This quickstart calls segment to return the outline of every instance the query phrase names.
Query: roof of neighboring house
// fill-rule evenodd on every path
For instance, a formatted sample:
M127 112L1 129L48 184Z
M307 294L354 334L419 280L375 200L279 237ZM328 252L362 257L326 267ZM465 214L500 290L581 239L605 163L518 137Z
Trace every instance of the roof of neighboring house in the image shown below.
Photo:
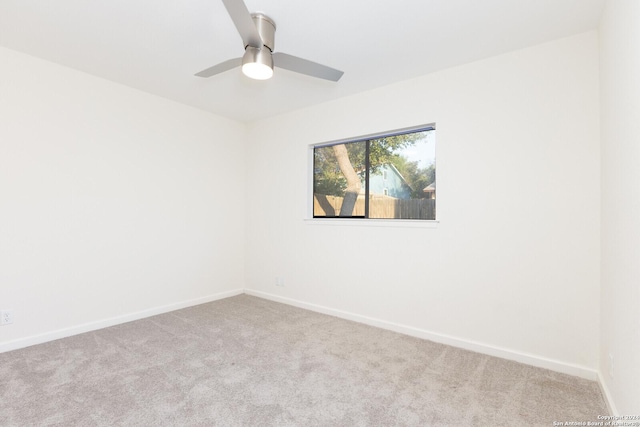
M405 184L409 189L414 190L397 168L391 163L385 163L379 166L382 168L386 168L386 169L391 171L397 175L399 177L403 184ZM364 175L365 171L363 170L357 173L361 176L362 181L364 179ZM381 173L379 172L375 174L372 175L380 175Z
M393 164L389 163L385 165L389 167L390 167L392 171L396 173L403 183L407 185L410 189L412 189L411 185L410 185L400 172Z
M423 189L423 192L428 193L435 192L436 190L436 183L434 180L434 182Z

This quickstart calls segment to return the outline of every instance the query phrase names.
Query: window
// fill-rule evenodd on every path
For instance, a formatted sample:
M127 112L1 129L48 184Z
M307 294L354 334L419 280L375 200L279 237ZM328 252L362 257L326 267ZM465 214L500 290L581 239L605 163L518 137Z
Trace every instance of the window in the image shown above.
M357 218L435 220L436 187L435 146L435 125L430 125L404 130L375 135L368 137L313 146L313 218Z

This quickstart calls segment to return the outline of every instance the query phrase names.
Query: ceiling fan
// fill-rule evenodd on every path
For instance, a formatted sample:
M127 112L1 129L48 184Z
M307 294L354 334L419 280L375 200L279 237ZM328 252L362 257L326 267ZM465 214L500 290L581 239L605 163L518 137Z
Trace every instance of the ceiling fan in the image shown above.
M273 53L274 48L275 22L262 13L250 14L243 0L222 0L243 41L245 52L243 57L228 60L201 71L194 75L200 77L210 77L242 65L242 72L249 77L258 80L265 80L272 77L274 66L310 76L336 82L342 77L343 72L324 65L281 52Z

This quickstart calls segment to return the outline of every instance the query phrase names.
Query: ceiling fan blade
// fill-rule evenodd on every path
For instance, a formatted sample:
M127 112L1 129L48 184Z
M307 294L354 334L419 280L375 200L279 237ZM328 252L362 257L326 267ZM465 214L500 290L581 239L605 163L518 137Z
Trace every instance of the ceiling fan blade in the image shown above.
M222 0L244 43L244 47L251 46L257 48L261 48L263 44L261 37L243 0Z
M274 65L288 70L318 78L336 82L341 78L344 73L340 71L327 66L284 53L278 52L273 54Z
M235 58L223 62L208 68L197 73L195 76L207 78L212 76L229 70L237 67L241 66L242 62L242 58Z

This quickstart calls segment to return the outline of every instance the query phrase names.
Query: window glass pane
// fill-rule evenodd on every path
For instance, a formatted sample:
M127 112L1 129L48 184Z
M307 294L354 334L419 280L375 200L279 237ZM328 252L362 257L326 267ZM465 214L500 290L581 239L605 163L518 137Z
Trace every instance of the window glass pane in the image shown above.
M363 217L365 213L364 201L365 185L365 164L366 142L362 141L314 148L314 206L313 211L314 217Z
M370 140L369 195L369 218L418 219L435 220L435 130L424 131Z

